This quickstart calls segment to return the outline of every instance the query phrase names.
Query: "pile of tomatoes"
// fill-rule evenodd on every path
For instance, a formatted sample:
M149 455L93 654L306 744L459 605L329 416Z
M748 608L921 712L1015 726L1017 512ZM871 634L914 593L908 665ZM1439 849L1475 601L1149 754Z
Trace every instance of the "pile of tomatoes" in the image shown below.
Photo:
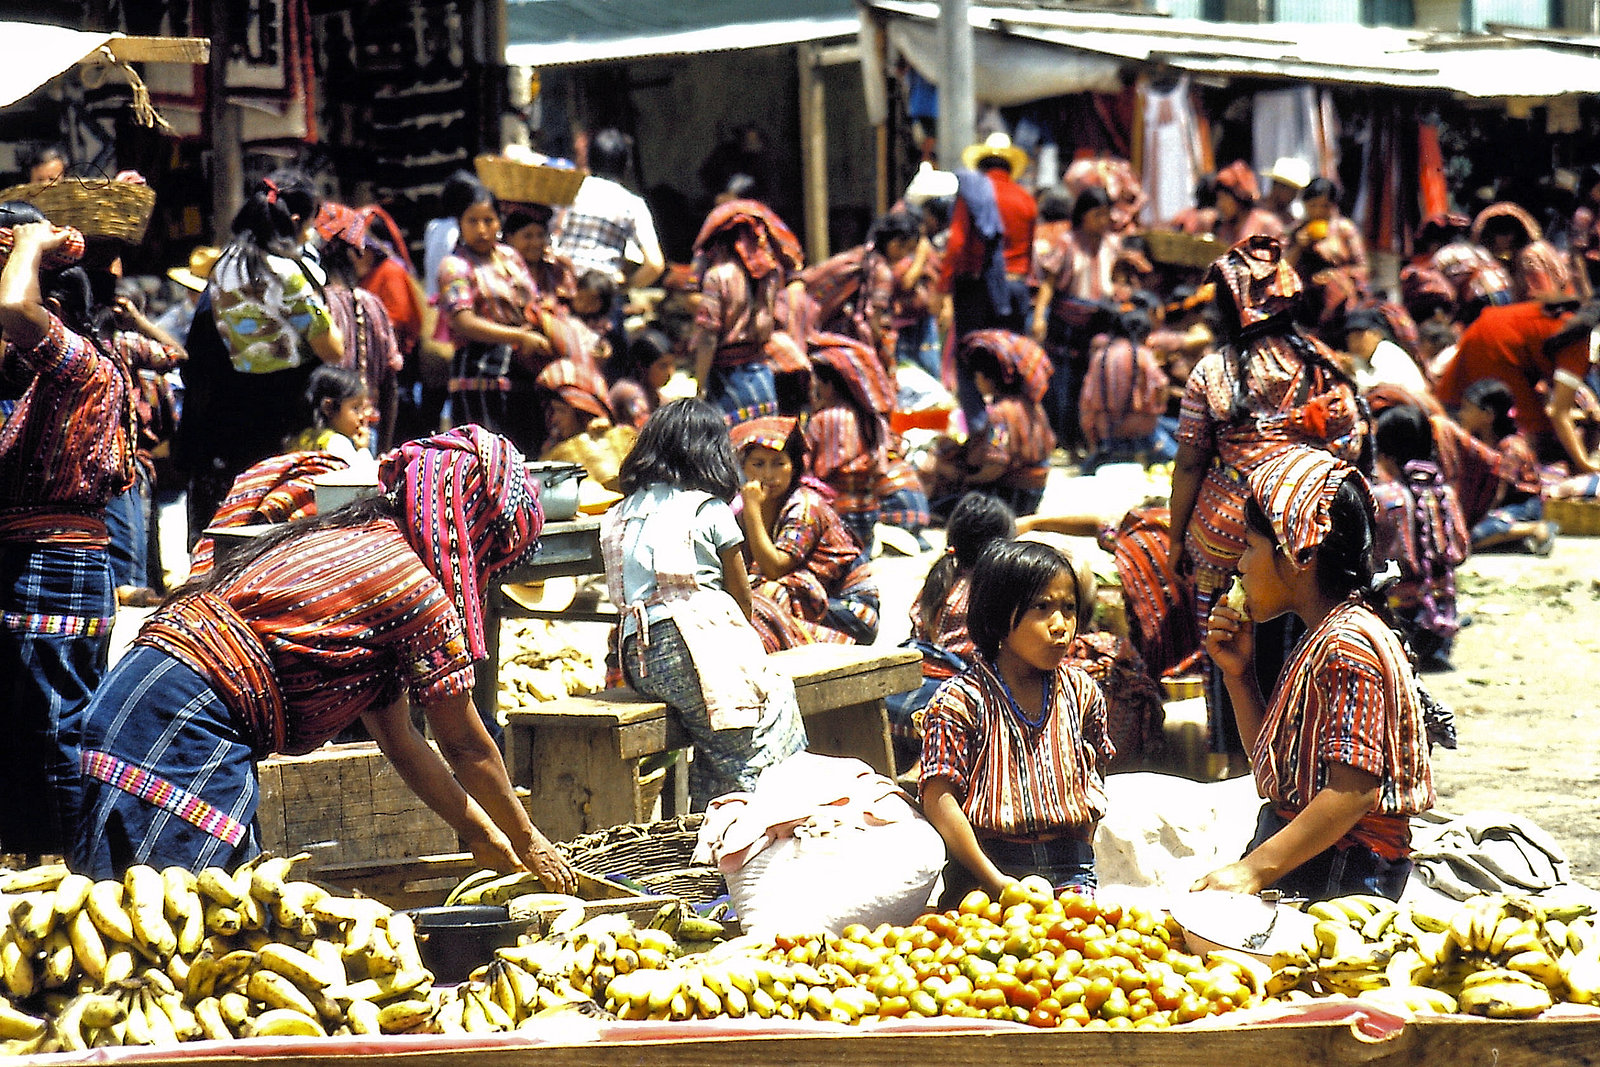
M1042 878L1011 883L996 901L981 891L970 893L956 910L922 915L912 926L846 927L839 937L776 937L773 957L810 966L870 991L879 1018L942 1016L1007 1020L1042 1028L1118 1029L1164 1027L1218 1015L1254 1004L1260 993L1247 969L1228 959L1203 959L1185 951L1181 932L1168 915L1069 892L1056 895Z

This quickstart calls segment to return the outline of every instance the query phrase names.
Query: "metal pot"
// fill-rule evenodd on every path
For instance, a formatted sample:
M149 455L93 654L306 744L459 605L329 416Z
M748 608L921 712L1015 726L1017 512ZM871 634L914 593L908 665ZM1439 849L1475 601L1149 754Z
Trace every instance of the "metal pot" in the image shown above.
M550 461L534 461L525 463L526 469L540 482L540 500L546 521L560 521L573 519L577 515L579 506L579 483L587 474L585 467L574 463Z
M493 959L495 949L513 945L528 923L511 921L505 906L455 905L413 909L410 913L414 921L423 962L441 984L464 982L472 971Z

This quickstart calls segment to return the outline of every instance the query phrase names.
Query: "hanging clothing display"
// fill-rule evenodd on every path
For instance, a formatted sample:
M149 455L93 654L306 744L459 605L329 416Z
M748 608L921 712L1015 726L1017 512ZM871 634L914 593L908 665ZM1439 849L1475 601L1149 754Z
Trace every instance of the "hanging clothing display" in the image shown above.
M1194 192L1199 176L1208 169L1203 156L1203 140L1191 102L1189 79L1185 74L1169 86L1145 85L1143 97L1142 183L1147 199L1140 217L1147 226L1171 219L1181 211L1195 206Z
M1302 160L1318 174L1323 174L1324 152L1322 113L1316 89L1310 85L1300 85L1293 88L1254 93L1252 108L1253 165L1258 174L1268 174L1278 159L1291 158Z

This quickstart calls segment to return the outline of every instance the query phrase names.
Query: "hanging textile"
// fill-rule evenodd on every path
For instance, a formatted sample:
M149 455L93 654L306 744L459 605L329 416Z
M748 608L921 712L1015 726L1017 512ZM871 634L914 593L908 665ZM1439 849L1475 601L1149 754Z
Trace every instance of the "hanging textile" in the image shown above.
M1319 137L1322 115L1315 88L1308 84L1292 88L1254 93L1252 114L1253 164L1257 174L1269 173L1278 159L1291 158L1302 160L1315 173L1322 173L1323 145Z
M1438 126L1436 122L1423 121L1418 124L1418 206L1421 217L1426 218L1446 214L1449 209L1449 199Z
M1169 86L1146 85L1144 96L1141 180L1147 199L1140 216L1145 225L1154 225L1172 218L1181 211L1195 206L1194 189L1206 166L1202 156L1203 142L1191 102L1189 78L1185 75Z

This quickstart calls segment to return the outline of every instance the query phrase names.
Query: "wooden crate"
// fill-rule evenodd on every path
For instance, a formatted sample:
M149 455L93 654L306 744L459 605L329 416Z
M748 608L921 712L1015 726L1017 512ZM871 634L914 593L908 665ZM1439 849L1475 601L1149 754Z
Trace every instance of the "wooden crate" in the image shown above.
M383 862L458 851L459 836L412 792L389 760L371 742L326 747L301 757L273 757L259 764L261 791L259 815L263 849L283 853L310 852L313 870L344 865Z

